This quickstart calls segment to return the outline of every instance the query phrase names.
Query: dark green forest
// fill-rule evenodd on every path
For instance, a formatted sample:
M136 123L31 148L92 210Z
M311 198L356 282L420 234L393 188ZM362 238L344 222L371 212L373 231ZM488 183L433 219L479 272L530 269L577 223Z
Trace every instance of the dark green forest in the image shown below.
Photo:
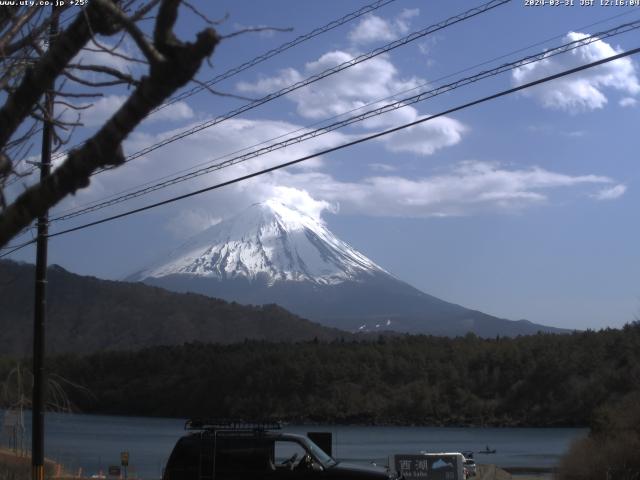
M291 421L379 424L544 426L588 426L596 409L617 401L640 388L640 324L635 323L618 330L587 331L566 335L544 334L514 338L481 339L471 334L457 339L424 336L380 337L376 341L357 342L350 339L330 342L272 343L253 341L230 345L200 344L148 348L137 352L107 352L85 356L65 355L49 358L49 371L87 388L89 392L69 386L67 392L79 410L88 413L123 414L183 417L200 416L253 418L274 418ZM9 369L13 361L5 358L0 364L0 372Z
M48 268L47 333L47 352L54 353L72 352L86 354L103 350L135 350L153 345L179 345L193 341L231 343L242 341L246 338L270 341L298 341L314 339L331 340L348 334L339 330L325 327L301 318L276 305L253 306L234 303L195 294L181 294L138 283L110 281L73 274L56 265ZM34 266L26 264L0 260L0 352L15 356L28 355L32 350L32 330L34 298L33 284Z

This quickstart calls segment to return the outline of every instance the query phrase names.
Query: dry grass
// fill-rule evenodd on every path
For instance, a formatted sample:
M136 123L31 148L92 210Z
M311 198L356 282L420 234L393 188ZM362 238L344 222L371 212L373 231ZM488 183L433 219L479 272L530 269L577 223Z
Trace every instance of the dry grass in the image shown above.
M571 447L567 454L560 463L558 480L634 480L640 477L640 438L632 432L620 432L613 436L609 436L605 438L591 437L577 441Z
M31 480L31 457L24 455L18 455L12 451L4 449L0 449L0 480ZM45 460L45 478L53 478L54 475L59 474L62 470L60 466L51 460Z

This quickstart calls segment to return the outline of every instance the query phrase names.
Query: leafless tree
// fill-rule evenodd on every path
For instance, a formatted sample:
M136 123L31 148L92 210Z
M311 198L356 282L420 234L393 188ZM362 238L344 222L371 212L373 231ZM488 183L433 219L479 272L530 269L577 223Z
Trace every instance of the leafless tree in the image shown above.
M32 409L33 374L18 361L8 371L5 377L0 380L0 408L5 410L3 430L11 437L10 444L19 454L27 451L24 441L25 426L24 417L24 411ZM45 408L49 411L70 413L78 410L68 396L67 390L73 390L87 396L94 396L91 392L84 387L68 380L58 375L52 374L47 379L48 400Z
M144 118L181 87L193 80L203 61L211 55L221 38L211 26L204 27L190 42L177 39L174 30L181 4L197 12L204 23L214 24L184 0L91 0L81 7L69 5L55 8L39 6L0 7L0 175L0 248L32 223L31 222L65 197L88 185L92 173L99 169L116 167L124 162L122 142ZM62 148L69 140L74 128L81 125L81 112L108 87L129 86L129 96L116 112L83 143L69 151L64 161L43 181L33 185L8 202L5 195L6 187L19 180L25 162L39 142L39 132L44 121L52 125L54 150ZM119 57L129 63L144 64L139 75L109 65L105 62L85 63L77 60L82 51L92 51ZM138 54L123 54L119 47L125 40L137 46ZM45 105L47 94L53 86L55 105L52 116ZM152 22L152 34L146 35L142 22ZM52 22L61 25L48 43Z

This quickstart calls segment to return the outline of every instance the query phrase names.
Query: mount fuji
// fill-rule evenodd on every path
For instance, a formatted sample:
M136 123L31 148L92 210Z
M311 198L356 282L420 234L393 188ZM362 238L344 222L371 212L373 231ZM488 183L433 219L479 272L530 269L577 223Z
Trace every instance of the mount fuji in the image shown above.
M447 302L425 293L398 279L330 232L322 221L274 199L250 206L238 215L221 222L200 233L153 265L128 277L126 281L137 281L179 292L192 292L246 304L279 304L292 312L324 325L351 331L389 331L454 336L471 332L484 337L530 334L540 331L559 332L563 330L531 323L525 320L513 321L502 319Z

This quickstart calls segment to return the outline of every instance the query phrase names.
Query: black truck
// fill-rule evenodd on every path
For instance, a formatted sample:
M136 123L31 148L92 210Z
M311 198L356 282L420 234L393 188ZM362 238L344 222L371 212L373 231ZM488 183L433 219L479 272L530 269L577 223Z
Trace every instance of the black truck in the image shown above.
M189 420L184 427L189 433L178 440L168 460L163 476L163 480L395 480L384 468L347 464L334 460L326 450L330 450L330 443L324 450L317 445L307 436L280 432L278 424Z

